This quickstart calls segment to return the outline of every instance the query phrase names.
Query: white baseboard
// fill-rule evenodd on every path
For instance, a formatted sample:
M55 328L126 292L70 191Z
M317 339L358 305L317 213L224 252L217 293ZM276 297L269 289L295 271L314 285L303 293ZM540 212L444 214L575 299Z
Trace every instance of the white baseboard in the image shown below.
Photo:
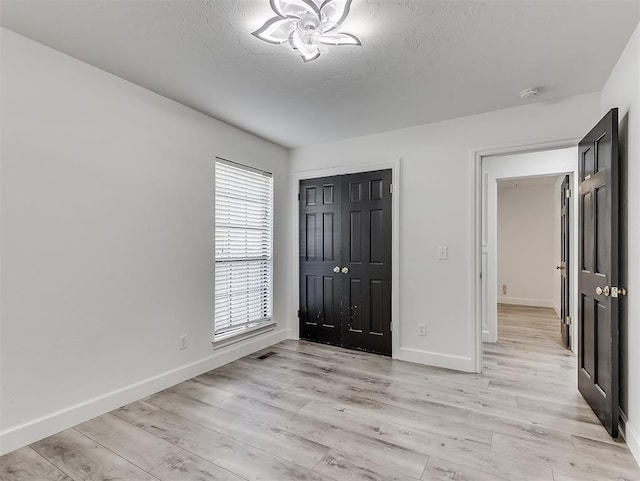
M488 330L483 330L482 335L482 339L483 343L486 342L497 342L494 340L492 340L490 333Z
M147 379L120 389L52 413L42 417L8 429L0 433L0 456L25 446L103 414L209 371L240 358L289 338L290 332L289 328L276 331L272 331L249 339L245 342L234 344L221 348L211 355L203 359Z
M499 305L500 304L521 305L525 306L555 308L554 304L552 300L536 299L523 298L505 297L498 297L497 301Z
M560 306L558 306L554 301L553 308L556 313L559 319L561 316L561 310Z
M400 347L397 352L394 352L394 359L438 367L467 372L474 372L475 368L474 364L471 358L459 356L454 356L411 348L404 347Z
M625 440L629 449L637 462L640 466L640 434L628 421L625 425Z

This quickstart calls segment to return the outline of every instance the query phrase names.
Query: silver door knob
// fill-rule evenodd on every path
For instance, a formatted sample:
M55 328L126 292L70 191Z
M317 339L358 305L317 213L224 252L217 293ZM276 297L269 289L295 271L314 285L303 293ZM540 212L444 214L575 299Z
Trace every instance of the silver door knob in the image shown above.
M344 266L346 267L343 267L341 271L342 271L343 274L348 274L349 270L348 267Z
M563 266L556 266L556 268L555 266L556 270L560 270L566 268Z
M335 273L339 273L340 272L340 268L339 266L335 266L333 269L334 274Z
M599 295L609 296L610 292L610 290L609 286L604 286L606 287L602 288L599 286L597 286L595 292L596 290L596 294Z

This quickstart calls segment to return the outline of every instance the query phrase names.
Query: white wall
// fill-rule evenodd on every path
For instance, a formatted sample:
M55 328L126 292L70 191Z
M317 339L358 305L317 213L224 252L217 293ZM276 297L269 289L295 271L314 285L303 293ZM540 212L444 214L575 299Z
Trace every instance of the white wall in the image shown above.
M622 265L620 282L628 291L628 296L620 301L621 318L620 327L621 346L621 357L627 357L627 363L622 365L620 374L621 390L621 405L627 416L626 431L627 441L636 458L640 463L640 348L640 255L640 188L640 113L640 24L639 24L613 70L602 91L601 98L601 111L603 115L611 108L618 107L619 113L621 212L620 225L623 233L620 244L621 258L627 257L627 263Z
M517 183L510 181L498 183L497 209L498 287L498 302L503 303L554 308L554 290L557 273L555 267L560 261L555 256L555 249L560 241L554 235L555 211L560 209L554 203L554 184L552 179L545 184L525 179L519 179ZM506 295L501 288L504 284L507 289Z
M2 56L1 301L1 375L0 454L202 372L288 336L292 300L288 289L292 268L289 206L290 174L287 151L7 30L1 30ZM244 344L214 350L212 346L214 251L214 159L217 155L274 172L275 183L274 317L278 324L275 331ZM178 351L179 335L188 334L189 349Z
M290 154L294 172L401 159L400 179L402 188L394 193L401 201L399 253L399 281L400 294L399 319L394 320L394 336L399 336L399 349L394 350L394 357L471 371L475 369L477 350L475 315L475 289L479 282L474 275L475 249L475 181L474 150L525 145L561 139L579 138L587 132L599 118L600 98L598 94L588 94L548 104L540 103L332 143L297 149ZM437 260L437 246L449 246L449 261ZM427 337L418 337L418 323L427 323ZM297 279L292 284L295 300L297 293ZM297 307L297 301L293 301L292 308Z

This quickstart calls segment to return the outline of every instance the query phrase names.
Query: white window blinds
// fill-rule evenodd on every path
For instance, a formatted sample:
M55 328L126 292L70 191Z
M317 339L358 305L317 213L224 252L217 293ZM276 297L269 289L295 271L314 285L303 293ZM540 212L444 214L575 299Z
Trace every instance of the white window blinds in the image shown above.
M215 165L215 323L214 336L231 335L270 320L272 299L272 249L273 181L272 174L224 160L218 158Z

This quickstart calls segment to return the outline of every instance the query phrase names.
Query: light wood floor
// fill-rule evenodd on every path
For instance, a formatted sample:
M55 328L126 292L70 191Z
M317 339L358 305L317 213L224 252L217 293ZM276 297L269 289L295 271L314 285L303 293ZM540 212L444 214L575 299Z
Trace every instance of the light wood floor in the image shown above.
M1 481L74 480L160 480L164 481L259 480L386 480L567 481L640 480L640 470L624 444L611 440L576 390L575 357L560 346L558 321L549 309L500 306L499 343L485 346L484 374L467 374L410 364L372 355L296 341L282 343L36 443L0 458ZM257 357L268 352L276 353L262 361Z

